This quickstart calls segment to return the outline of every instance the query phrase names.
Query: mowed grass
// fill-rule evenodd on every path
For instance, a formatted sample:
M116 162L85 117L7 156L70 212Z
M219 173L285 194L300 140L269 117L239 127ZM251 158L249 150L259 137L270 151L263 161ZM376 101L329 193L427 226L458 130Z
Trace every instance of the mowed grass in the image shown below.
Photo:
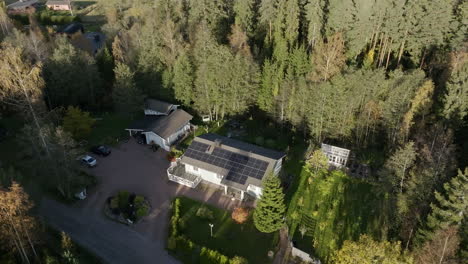
M245 223L241 225L234 222L231 218L231 212L220 209L185 197L181 197L181 218L185 223L185 227L180 231L189 239L201 246L216 250L229 257L240 256L244 257L251 263L260 263L264 264L272 262L267 256L269 249L274 251L278 241L278 233L265 234L257 231L251 218ZM210 221L197 216L196 213L201 206L207 206L213 213L214 219ZM213 231L213 238L210 234L210 223L214 224Z
M385 214L377 214L377 212L385 212L387 203L385 197L376 193L371 184L357 179L352 178L339 171L333 171L318 177L304 190L303 196L303 206L298 208L301 212L301 220L294 234L294 240L298 248L318 256L323 260L327 261L330 255L336 250L340 248L345 240L357 240L360 234L369 234L379 240L385 232L388 225ZM306 227L306 233L303 238L300 230L302 225Z

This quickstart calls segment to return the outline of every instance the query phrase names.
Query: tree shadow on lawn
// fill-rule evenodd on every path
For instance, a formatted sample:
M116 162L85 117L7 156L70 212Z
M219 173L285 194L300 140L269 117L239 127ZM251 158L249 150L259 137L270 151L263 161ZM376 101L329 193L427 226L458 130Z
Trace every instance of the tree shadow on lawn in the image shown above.
M343 197L343 199L340 204L340 208L341 216L336 218L335 225L335 234L339 234L339 245L340 247L345 240L357 240L361 234L368 234L374 237L379 238L383 235L381 217L377 213L379 209L382 198L377 195L373 192L372 185L358 180L351 180L345 187Z
M180 231L195 243L208 248L217 250L223 254L232 257L237 255L246 258L251 263L270 263L267 255L269 250L274 250L278 240L277 232L270 234L262 233L256 230L251 216L247 222L241 225L234 222L231 218L231 212L227 211L196 201L181 197L181 216L185 221L184 227ZM196 211L203 205L213 212L214 219L210 220L201 218L196 215ZM213 224L213 237L211 237L209 223Z

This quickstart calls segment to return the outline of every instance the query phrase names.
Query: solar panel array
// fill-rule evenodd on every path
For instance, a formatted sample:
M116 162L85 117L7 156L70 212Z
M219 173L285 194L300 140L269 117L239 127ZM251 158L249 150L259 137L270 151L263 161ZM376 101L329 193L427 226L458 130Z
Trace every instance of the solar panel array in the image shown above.
M248 177L255 178L261 180L268 166L268 162L230 151L216 147L210 155L207 151L210 147L210 145L194 141L186 151L184 154L187 157L192 158L219 167L223 168L229 171L228 175L226 175L226 179L244 185Z

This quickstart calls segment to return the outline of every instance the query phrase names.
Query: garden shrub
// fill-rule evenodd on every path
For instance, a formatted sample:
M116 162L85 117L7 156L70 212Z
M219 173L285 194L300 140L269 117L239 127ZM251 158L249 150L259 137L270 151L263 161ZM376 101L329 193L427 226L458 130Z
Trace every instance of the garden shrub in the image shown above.
M129 196L130 196L129 192L125 191L119 191L118 195L118 199L119 207L121 210L125 210L128 206Z
M167 248L170 250L175 250L177 246L177 238L173 236L170 236L168 239L168 243Z
M273 149L275 148L276 144L275 140L271 139L267 139L265 142L266 147Z
M201 218L204 219L210 220L214 219L214 216L212 211L205 206L201 206L197 211L196 215Z
M223 255L217 251L209 249L205 247L204 246L201 250L200 257L200 263L203 264L229 264L229 259L227 256Z
M178 232L178 224L180 216L180 205L181 203L179 198L177 198L174 200L173 207L173 213L170 222L170 229L171 236L177 236Z
M248 261L244 258L239 256L235 256L235 257L231 259L229 263L232 264L248 264Z
M182 217L180 220L179 218L178 225L178 226L180 230L184 230L186 227L186 219L185 221Z
M143 196L137 195L134 200L134 204L137 208L138 207L142 206L145 200L145 198Z
M148 215L148 212L149 208L145 205L140 206L142 207L137 207L136 214L136 219L138 220L147 215Z
M241 207L236 207L233 211L231 215L232 218L236 223L241 224L245 223L248 219L249 215L249 211L247 208Z
M110 202L110 207L111 209L115 209L119 208L119 198L116 196L112 198Z
M264 142L264 138L261 136L257 136L255 139L255 144L262 146L263 146Z

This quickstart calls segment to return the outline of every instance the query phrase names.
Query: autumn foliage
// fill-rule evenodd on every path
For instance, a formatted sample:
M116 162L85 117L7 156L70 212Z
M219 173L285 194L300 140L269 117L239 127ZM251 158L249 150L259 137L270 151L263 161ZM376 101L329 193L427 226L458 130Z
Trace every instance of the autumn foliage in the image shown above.
M249 210L247 208L241 207L237 207L233 210L232 215L232 219L237 223L242 224L246 222L248 218L249 214Z

